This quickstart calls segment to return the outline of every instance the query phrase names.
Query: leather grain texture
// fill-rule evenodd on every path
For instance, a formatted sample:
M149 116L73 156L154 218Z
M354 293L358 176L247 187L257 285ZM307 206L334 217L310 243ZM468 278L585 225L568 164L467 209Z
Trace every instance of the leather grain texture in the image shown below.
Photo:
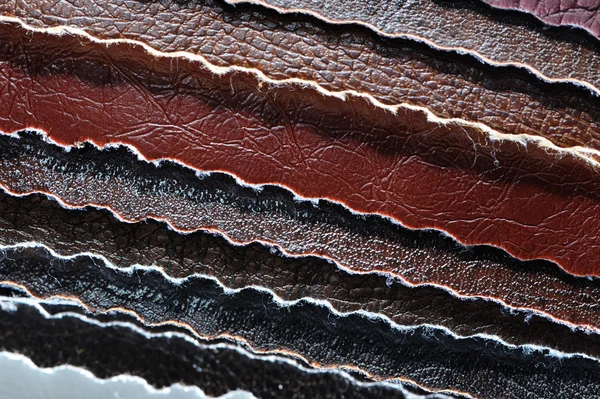
M294 300L306 297L329 301L337 310L344 312L362 310L379 313L402 325L432 324L446 327L463 336L479 333L498 336L512 344L534 344L574 352L593 354L597 351L596 335L548 322L545 317L600 330L600 317L595 303L600 302L600 286L584 278L573 278L547 262L520 262L491 247L464 248L439 233L410 231L376 217L358 217L338 206L322 201L318 204L298 202L288 191L267 186L259 192L239 186L231 177L217 173L199 180L193 172L179 166L163 164L159 167L140 161L124 149L100 151L90 146L65 152L59 147L43 142L40 136L19 132L20 138L0 137L0 152L5 155L0 165L0 183L15 193L39 192L52 194L64 203L80 207L90 203L108 209L121 219L144 221L139 223L122 223L108 213L90 209L66 211L56 201L35 195L23 201L4 195L0 224L4 232L0 244L11 245L27 242L40 242L66 256L89 251L105 257L116 266L126 268L133 264L158 265L173 277L184 277L199 273L215 277L228 287L264 286L283 299ZM177 228L197 232L183 235L152 219L164 221ZM17 171L28 176L27 183L6 171ZM347 272L382 272L386 275L355 275ZM512 313L519 308L528 310L507 314L503 305L509 305ZM228 240L240 243L254 242L243 246L231 245ZM302 257L287 258L282 251ZM496 281L511 281L510 285L498 285ZM210 233L223 234L226 238L212 237ZM454 298L447 289L463 297ZM102 204L93 201L102 198Z
M52 304L33 306L28 304L10 303L11 311L0 310L0 333L2 350L21 353L33 360L40 367L51 367L69 364L86 368L102 379L126 373L140 376L156 387L162 388L177 383L199 386L207 395L221 395L236 389L248 391L259 397L272 398L288 397L311 398L319 396L337 398L405 398L404 394L393 387L382 385L362 384L336 373L313 370L284 358L276 358L250 354L247 350L225 342L208 342L187 336L185 332L146 327L125 313L112 312L96 320L79 306ZM441 395L428 395L423 397L434 399L444 399Z
M498 397L510 387L512 396L521 397L534 390L540 390L544 396L588 396L598 391L600 385L595 376L599 371L600 362L579 357L557 359L541 352L490 344L486 340L473 338L455 339L441 332L422 327L412 330L394 329L385 323L357 315L337 316L325 308L303 301L286 306L276 303L270 295L250 288L228 294L213 281L197 275L175 285L156 270L123 272L103 267L89 257L81 256L66 261L52 258L46 251L30 248L6 252L0 267L0 276L5 281L7 277L20 286L24 286L37 297L46 298L53 296L76 297L93 312L105 312L116 307L132 311L148 324L163 324L170 321L182 323L204 338L235 337L259 352L292 354L322 367L342 366L363 371L377 379L409 379L428 389L445 390Z
M12 89L3 93L1 128L8 132L30 127L42 128L54 140L66 146L89 140L100 146L118 142L132 146L147 159L173 159L203 171L226 171L251 184L279 184L306 198L326 198L339 202L358 212L390 216L409 228L432 228L446 231L464 244L495 244L521 259L550 259L573 274L598 275L595 257L600 251L595 234L600 228L595 190L600 182L596 168L574 156L526 142L492 139L478 130L452 124L445 125L429 121L425 113L406 109L395 115L358 98L351 101L324 96L311 88L268 86L241 72L218 76L199 70L200 64L147 57L143 49L127 44L111 46L111 53L92 43L81 45L81 38L35 34L36 41L10 39L23 33L17 26L5 25L3 76Z
M351 91L369 95L387 105L406 104L424 107L442 118L457 118L479 123L506 134L526 134L543 137L562 147L582 146L600 150L600 100L584 89L577 89L571 85L546 84L531 78L530 74L517 68L498 68L483 64L472 57L431 50L427 45L404 39L386 39L375 36L371 30L354 27L331 27L314 18L284 15L244 6L232 7L214 0L195 2L136 2L114 1L109 8L94 0L46 1L32 2L17 1L0 6L0 12L10 10L29 24L40 28L64 26L79 28L98 38L109 39L125 38L140 41L165 53L184 52L205 57L208 62L219 67L241 66L258 70L275 80L298 79L313 82L330 91L337 92Z
M366 26L384 36L395 37L405 37L424 42L438 49L449 51L465 52L496 65L516 65L524 67L539 76L549 80L567 80L584 85L597 93L599 88L596 62L598 55L596 39L565 29L548 31L548 26L534 18L519 12L508 12L492 9L481 1L461 0L416 0L412 1L388 0L383 2L375 0L227 0L232 4L259 4L286 13L307 13L334 24L358 24Z
M600 364L600 110L600 42L593 36L595 7L580 1L354 0L35 0L6 0L0 6L0 350L21 353L43 368L67 364L88 369L100 379L125 373L142 378L157 389L181 382L215 396L239 389L267 398L591 398L597 396Z

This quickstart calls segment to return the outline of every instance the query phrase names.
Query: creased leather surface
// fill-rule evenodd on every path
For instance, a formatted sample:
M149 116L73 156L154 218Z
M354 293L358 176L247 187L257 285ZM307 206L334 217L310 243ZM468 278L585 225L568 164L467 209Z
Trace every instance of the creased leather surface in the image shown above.
M596 37L600 37L600 3L593 0L482 0L486 3L497 8L518 10L530 13L548 24L558 26L565 25L569 25L583 28Z
M2 79L8 89L2 92L0 127L7 132L38 126L63 145L92 140L99 145L116 142L130 144L149 159L174 158L201 170L225 170L251 183L279 183L306 197L335 199L360 212L390 215L412 228L433 228L447 231L466 244L492 243L524 259L547 258L576 274L597 274L598 265L594 260L600 253L597 237L600 229L596 191L599 184L597 171L582 162L527 143L496 141L463 127L428 122L422 113L406 110L394 115L363 102L328 98L312 90L293 86L277 88L263 84L242 73L226 76L211 75L199 70L200 65L153 58L129 45L112 45L109 52L102 46L87 44L79 38L33 34L36 40L23 39L21 29L5 23L2 35Z
M547 27L535 20L519 13L504 13L500 10L491 10L478 1L464 0L416 0L408 2L399 0L237 0L227 0L231 3L254 3L267 5L283 11L308 12L325 20L337 23L355 23L364 24L385 35L407 37L417 40L423 40L441 48L478 55L482 59L490 63L522 65L550 79L570 79L574 81L585 82L595 91L600 87L597 64L597 52L595 40L567 31L548 31Z
M584 146L600 150L600 100L585 90L563 85L543 84L524 71L520 72L514 68L500 69L484 65L471 57L432 51L426 46L406 40L383 40L368 30L355 27L330 27L312 18L282 15L255 7L241 6L234 8L212 0L197 2L139 2L113 1L108 5L98 0L48 0L32 2L14 0L0 6L0 12L13 13L29 24L40 27L64 25L81 28L99 38L127 38L141 41L164 52L185 51L203 56L214 65L225 66L234 65L258 69L274 79L298 78L314 82L331 91L351 90L369 94L386 104L406 103L427 108L440 117L464 119L484 124L503 133L542 136L561 146ZM587 62L586 67L600 70L600 63Z
M586 279L569 277L552 265L541 262L519 262L489 248L462 248L436 232L412 232L375 217L357 217L339 207L322 201L317 205L307 202L298 202L285 190L267 186L260 191L242 187L225 175L217 174L199 179L186 168L164 164L160 168L138 160L124 149L98 150L89 146L64 152L61 148L45 143L40 136L19 132L20 139L0 136L0 182L14 192L42 191L58 196L63 201L79 207L92 202L109 208L130 221L152 216L185 230L214 229L239 242L259 240L275 243L287 252L299 255L318 254L332 258L347 268L360 271L387 270L415 284L433 283L450 288L463 295L493 298L514 307L531 309L571 323L589 325L600 330L600 285ZM182 235L152 221L130 224L118 222L105 211L67 211L53 200L35 196L19 199L3 194L0 201L0 245L38 241L66 255L87 251L103 255L117 266L127 267L133 264L157 265L176 278L198 273L213 275L229 287L264 286L286 300L307 297L328 300L339 311L365 310L382 314L401 324L438 324L464 336L480 333L497 335L511 344L535 344L565 351L599 355L595 334L576 332L525 312L507 313L500 306L485 300L462 300L433 287L408 288L390 277L349 275L337 266L315 256L292 259L283 257L260 245L232 246L223 239L202 233ZM510 280L510 285L496 283Z
M72 316L83 313L82 309L73 306L45 304L45 311L57 315L66 314L61 318L46 319L35 307L26 304L10 303L12 311L0 310L0 348L24 354L41 367L51 367L68 364L86 368L102 379L125 373L142 377L155 387L165 387L177 383L199 386L206 394L215 396L237 389L249 391L258 397L267 398L293 397L302 398L326 397L339 398L405 398L398 389L381 385L359 385L338 374L316 370L308 372L287 362L254 356L250 358L244 350L238 350L231 344L223 346L218 343L196 342L177 335L170 337L159 334L173 330L144 328L147 332L156 334L150 338L124 325L113 324L117 321L135 325L135 320L120 312L102 316L98 321L100 325ZM441 395L425 396L431 399L442 399ZM84 315L90 320L95 321L91 315ZM7 300L3 299L2 304L7 304Z
M274 303L270 295L251 289L228 293L211 281L197 275L175 285L156 270L124 272L104 267L88 257L81 256L68 260L54 259L43 249L29 248L5 253L0 264L2 279L24 286L36 296L64 295L77 298L97 313L117 307L133 311L151 324L174 320L190 325L201 336L216 336L223 334L243 337L252 348L270 351L283 349L286 353L298 354L322 366L353 365L378 377L405 377L427 388L456 390L478 396L498 397L502 395L519 398L534 390L542 391L544 396L589 396L600 389L596 376L600 362L576 356L559 360L542 352L492 345L484 340L471 338L458 340L426 328L409 331L391 329L387 324L358 315L338 316L321 307L302 301L286 307Z
M132 373L160 387L182 382L219 394L239 387L261 397L414 397L434 391L478 398L588 398L599 393L600 338L600 167L598 75L600 42L579 29L549 26L525 12L495 9L479 1L417 0L406 2L349 2L306 0L255 0L258 4L226 5L237 0L158 1L8 0L0 4L0 128L0 203L0 349L23 352L43 363L72 363L110 374ZM290 14L290 3L303 7Z

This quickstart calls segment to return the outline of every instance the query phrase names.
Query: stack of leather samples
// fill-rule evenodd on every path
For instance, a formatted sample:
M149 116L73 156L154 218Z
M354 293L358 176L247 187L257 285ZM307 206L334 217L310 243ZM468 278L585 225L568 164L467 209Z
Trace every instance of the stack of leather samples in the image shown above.
M586 1L414 0L4 0L0 10L0 397L15 398L125 397L164 398L600 398L600 8Z

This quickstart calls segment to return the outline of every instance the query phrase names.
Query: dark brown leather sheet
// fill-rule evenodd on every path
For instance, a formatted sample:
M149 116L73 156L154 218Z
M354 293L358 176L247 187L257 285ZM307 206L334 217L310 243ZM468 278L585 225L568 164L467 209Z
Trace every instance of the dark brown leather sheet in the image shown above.
M353 92L369 96L386 105L406 104L424 108L441 118L454 118L481 124L504 134L523 134L542 137L561 147L583 146L600 151L600 100L585 89L577 89L568 85L545 84L532 78L531 74L517 68L499 68L483 64L472 57L433 51L428 46L404 39L382 39L368 29L348 26L333 27L313 18L294 15L282 15L253 7L239 6L234 8L213 0L196 3L114 2L108 8L87 0L73 3L51 1L2 6L5 10L14 9L23 21L40 28L64 26L81 29L95 37L103 39L128 39L142 42L159 51L169 53L183 52L204 57L210 64L222 67L237 66L257 70L274 80L301 79L333 92ZM85 16L91 8L95 14Z
M160 265L170 276L183 277L198 273L214 276L229 287L265 286L283 299L294 300L309 297L328 301L341 312L364 310L381 314L402 325L432 324L446 327L455 333L466 336L478 333L495 335L512 344L532 344L561 349L567 352L596 353L595 334L576 333L555 321L600 330L600 285L583 278L573 278L546 261L520 262L491 247L464 248L438 232L409 231L376 216L366 217L354 215L341 207L322 201L317 204L296 201L288 191L268 186L259 191L242 187L227 175L215 174L199 180L193 172L181 166L165 164L158 167L139 160L125 149L99 150L89 146L64 152L60 147L43 142L41 136L19 131L20 138L0 137L0 152L4 154L0 167L0 185L14 193L45 192L57 199L13 199L5 194L0 226L5 232L0 244L11 245L23 242L40 242L64 255L73 255L89 251L100 254L119 267L128 267L133 264ZM58 201L70 207L92 205L110 210L116 217L140 223L121 223L106 213L90 209L69 211L62 209ZM147 218L163 221L179 231L198 231L193 234L181 234ZM528 309L513 316L505 313L502 303L513 309ZM228 241L247 244L257 241L267 245L232 246ZM385 275L358 275L349 273L386 271ZM556 323L550 323L539 315L551 316ZM510 286L496 283L510 280ZM302 257L286 258L285 253ZM481 299L464 301L467 296Z
M600 389L596 376L600 365L597 361L578 357L557 359L543 352L488 344L487 340L473 338L457 339L427 327L412 329L395 329L383 322L354 314L341 317L331 313L329 309L304 301L286 305L274 301L271 295L251 288L229 294L215 282L200 276L194 276L182 282L171 282L156 270L120 271L99 266L94 259L82 256L67 260L54 259L44 250L29 248L5 253L6 260L0 264L0 278L25 287L37 297L61 296L78 298L92 312L103 312L119 308L131 311L147 324L179 323L190 328L202 338L230 337L261 352L288 354L327 369L337 365L361 371L376 379L406 379L428 389L477 395L500 396L509 385L516 395L524 395L532 389L555 395L573 394L586 396ZM46 272L50 259L52 263L51 271Z
M597 40L583 32L574 32L569 29L549 30L547 25L536 18L520 12L509 12L491 8L479 0L417 0L408 2L399 0L229 0L230 4L259 4L283 13L310 14L331 24L356 24L363 25L384 36L395 37L405 37L422 42L441 50L469 54L494 65L515 65L520 66L545 79L562 81L567 80L585 86L598 93L599 84L596 60L598 56Z

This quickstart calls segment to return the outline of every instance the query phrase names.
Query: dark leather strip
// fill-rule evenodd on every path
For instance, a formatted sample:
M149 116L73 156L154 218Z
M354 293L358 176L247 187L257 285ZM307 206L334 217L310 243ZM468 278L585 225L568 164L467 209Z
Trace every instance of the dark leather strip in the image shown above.
M397 0L229 0L232 4L253 3L277 9L281 12L308 13L328 22L340 24L355 23L364 25L384 36L399 37L408 37L414 40L421 40L436 48L472 54L486 62L497 65L509 64L522 66L547 79L570 80L584 84L598 93L599 83L597 71L597 39L566 29L550 29L533 17L517 12L508 12L492 8L479 1L463 0L417 0L409 2Z
M543 137L562 147L583 146L600 151L600 100L586 90L567 85L544 84L527 72L516 68L490 67L471 57L432 50L429 46L409 40L390 40L379 37L369 30L353 26L335 27L306 16L282 15L258 7L246 6L231 7L214 0L195 2L133 2L118 0L107 3L94 0L68 1L43 0L32 2L9 1L0 6L0 12L18 15L24 21L37 27L69 26L83 29L94 36L105 39L127 38L143 42L160 51L169 52L183 51L204 56L212 65L254 68L277 80L296 78L313 82L328 90L336 92L349 90L370 95L385 104L407 104L424 107L442 118L457 118L480 123L505 134L526 134ZM579 57L578 61L590 69L600 70L600 63L587 62ZM489 41L497 44L497 35Z
M600 389L596 376L600 368L600 362L580 357L557 358L544 352L495 345L486 340L470 338L458 340L429 328L410 330L392 329L387 323L357 315L337 316L328 309L303 301L285 307L273 301L271 295L250 288L234 293L225 291L213 281L197 276L175 284L154 270L124 272L104 267L88 257L82 256L67 260L53 258L45 250L29 248L5 253L0 263L1 278L25 287L37 297L64 296L77 298L97 313L116 308L132 311L151 324L175 321L188 325L201 336L243 338L254 350L283 352L295 356L299 355L320 367L350 366L366 371L375 378L407 378L429 389L447 389L482 397L496 397L507 394L506 387L511 386L508 397L523 397L527 392L540 391L546 396L572 394L588 396Z
M59 196L61 201L81 206L95 201L130 220L149 217L165 220L175 227L189 229L211 229L239 242L258 240L272 242L289 253L308 256L293 258L282 256L276 248L255 244L237 246L220 237L202 232L182 234L152 220L135 223L120 222L108 212L88 207L85 211L65 209L54 200L35 195L19 198L0 193L0 244L10 245L33 241L44 244L66 256L89 251L103 256L120 268L135 264L159 266L173 277L184 277L199 273L215 277L231 288L261 285L287 301L308 297L329 301L337 310L344 312L362 310L382 314L401 325L434 324L464 336L480 333L495 335L512 344L537 344L571 353L578 352L600 357L597 335L571 329L527 312L509 312L496 302L500 300L514 307L527 308L576 324L585 324L600 329L600 318L595 303L600 303L600 287L597 282L568 276L554 265L543 262L519 262L490 247L463 248L439 233L407 230L377 217L356 216L338 206L322 201L318 205L297 201L285 190L270 186L258 191L240 186L229 176L217 173L199 180L189 169L165 163L158 167L138 160L125 149L98 150L88 145L68 152L45 142L39 136L20 132L21 139L0 137L0 153L4 154L0 166L0 182L16 192L36 190ZM484 297L464 300L432 286L409 288L394 278L392 274L404 276L413 284L431 283L454 290L463 295ZM368 270L368 264L389 270L387 276L350 274L340 269L340 264L352 270ZM335 257L338 265L328 262L317 255ZM16 179L24 174L28 179Z
M58 315L66 313L74 315L48 319L34 306L10 303L12 311L0 310L0 347L4 350L21 353L32 359L35 364L42 367L53 367L67 364L86 368L100 378L109 378L117 375L128 374L141 377L157 388L167 387L175 383L199 386L207 395L216 396L237 389L248 391L260 398L272 398L289 397L312 398L322 395L329 397L374 398L386 397L397 398L405 397L398 389L381 385L360 385L336 373L298 368L291 363L254 355L250 357L244 349L236 350L232 343L224 347L217 342L209 343L205 341L186 339L181 332L171 337L163 334L174 331L170 329L139 326L137 331L119 323L136 324L135 319L123 313L114 313L95 318L77 307L61 305L44 305L45 311ZM88 320L96 320L104 324L98 325L74 316L82 312ZM139 331L155 335L150 338ZM433 399L442 399L439 397L427 396Z

